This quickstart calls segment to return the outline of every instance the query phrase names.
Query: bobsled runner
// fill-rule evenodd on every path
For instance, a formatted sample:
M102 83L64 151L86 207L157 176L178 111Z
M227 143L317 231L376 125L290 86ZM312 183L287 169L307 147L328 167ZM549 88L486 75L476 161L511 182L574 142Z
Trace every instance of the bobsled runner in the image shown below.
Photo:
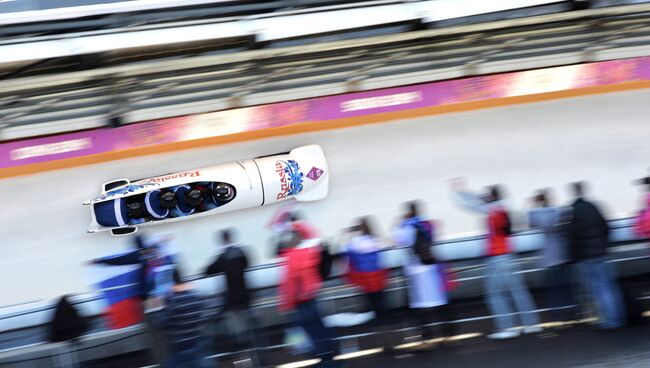
M141 226L161 224L270 204L294 198L300 201L314 201L323 199L328 195L329 179L328 167L322 148L317 145L309 145L294 149L288 153L258 157L258 158L139 180L132 182L127 179L119 179L104 184L100 195L83 203L91 208L92 223L87 231L92 233L110 230L113 235L123 235L133 233Z

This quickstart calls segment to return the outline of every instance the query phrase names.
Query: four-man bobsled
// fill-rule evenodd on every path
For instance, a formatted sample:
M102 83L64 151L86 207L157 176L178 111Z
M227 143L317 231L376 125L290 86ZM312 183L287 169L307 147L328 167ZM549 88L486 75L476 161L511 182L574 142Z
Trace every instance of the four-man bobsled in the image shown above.
M325 198L328 194L329 176L327 163L321 147L316 145L310 145L297 148L288 153L268 156L205 168L139 180L132 182L126 179L120 179L104 184L102 194L83 203L91 207L92 222L88 231L95 232L110 230L115 235L129 234L136 231L139 226L160 224L269 204L294 198L300 201L313 201Z

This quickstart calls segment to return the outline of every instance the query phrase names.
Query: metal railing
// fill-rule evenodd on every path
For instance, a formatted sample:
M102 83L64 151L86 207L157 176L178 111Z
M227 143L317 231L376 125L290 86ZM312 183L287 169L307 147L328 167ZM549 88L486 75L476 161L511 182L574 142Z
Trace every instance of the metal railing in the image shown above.
M48 311L54 309L54 304L1 315L0 321ZM463 261L475 262L477 264L450 268L450 272L458 275L465 272L478 270L485 267L481 260L485 257L459 259ZM72 297L72 305L78 305L98 301L104 298L95 293L84 298L83 294ZM485 239L485 235L475 236L436 242L436 246L448 244L462 243L478 241ZM253 308L265 308L277 306L277 297L257 299L259 301L253 304ZM255 266L246 269L246 273L253 273L258 271L280 267L281 263L269 263ZM612 249L629 244L644 244L648 239L625 239L611 244ZM327 301L334 301L357 297L359 293L349 293L344 295L324 296L320 300ZM630 224L624 224L628 219L618 219L612 221L611 230L630 228ZM635 256L610 260L610 262L616 263L647 259L650 259L650 256ZM327 294L349 288L345 285L332 286L323 290L320 294ZM187 276L187 281L191 282L215 277L199 274ZM540 234L539 230L528 230L515 233L513 237ZM480 279L485 276L478 276L464 277L458 278L459 283ZM541 272L543 268L534 268L518 271L520 273ZM518 262L533 262L537 257L518 258ZM251 290L258 293L265 290L274 290L275 286L261 288ZM390 282L395 283L404 282L402 277L393 277ZM405 286L392 287L390 291L396 291L403 290ZM402 249L400 248L388 248L381 252L389 252ZM402 267L398 265L390 270L394 273ZM331 279L343 277L341 275L334 275ZM124 285L116 288L126 288L132 285ZM519 254L531 254L531 252L524 252ZM456 260L447 260L451 263ZM11 307L22 305L18 304Z

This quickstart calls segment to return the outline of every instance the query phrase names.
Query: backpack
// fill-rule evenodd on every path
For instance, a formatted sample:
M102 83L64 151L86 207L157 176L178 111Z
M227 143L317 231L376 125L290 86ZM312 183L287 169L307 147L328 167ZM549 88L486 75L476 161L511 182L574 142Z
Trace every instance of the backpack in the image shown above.
M499 209L497 212L497 215L501 221L497 222L499 227L493 230L498 234L509 236L513 234L512 227L512 223L509 215L507 211L503 209Z
M415 222L414 227L416 231L416 235L415 242L413 246L413 250L416 255L419 259L422 264L427 265L435 264L436 260L431 250L431 246L433 245L433 231L432 227L430 223L426 221L420 221L416 223Z
M71 304L66 296L62 296L59 300L56 307L48 328L48 340L51 342L59 342L72 340L79 337L88 330L88 323L78 312L76 308Z
M505 231L508 236L512 235L513 233L512 227L512 223L509 215L507 211L504 210L505 222Z
M319 266L319 274L323 280L327 279L331 272L332 268L333 261L333 257L329 250L329 245L324 242L321 245L321 260Z

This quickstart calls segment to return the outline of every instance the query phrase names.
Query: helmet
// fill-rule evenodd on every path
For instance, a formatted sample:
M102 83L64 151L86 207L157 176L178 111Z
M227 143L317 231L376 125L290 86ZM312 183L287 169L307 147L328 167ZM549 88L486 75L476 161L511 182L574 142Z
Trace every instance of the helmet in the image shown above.
M235 191L233 187L229 184L223 183L216 183L213 190L213 195L215 202L220 203L226 203L232 200L235 196Z
M186 204L191 207L196 207L200 205L203 201L203 195L202 190L194 188L196 189L192 189L186 193L185 198Z
M126 204L128 216L133 219L138 219L144 217L146 214L145 203L144 205L143 199L144 199L142 195L135 196L131 196L126 198Z
M161 206L164 208L170 209L175 208L177 204L177 200L176 195L173 191L169 190L165 190L161 192L160 199Z

